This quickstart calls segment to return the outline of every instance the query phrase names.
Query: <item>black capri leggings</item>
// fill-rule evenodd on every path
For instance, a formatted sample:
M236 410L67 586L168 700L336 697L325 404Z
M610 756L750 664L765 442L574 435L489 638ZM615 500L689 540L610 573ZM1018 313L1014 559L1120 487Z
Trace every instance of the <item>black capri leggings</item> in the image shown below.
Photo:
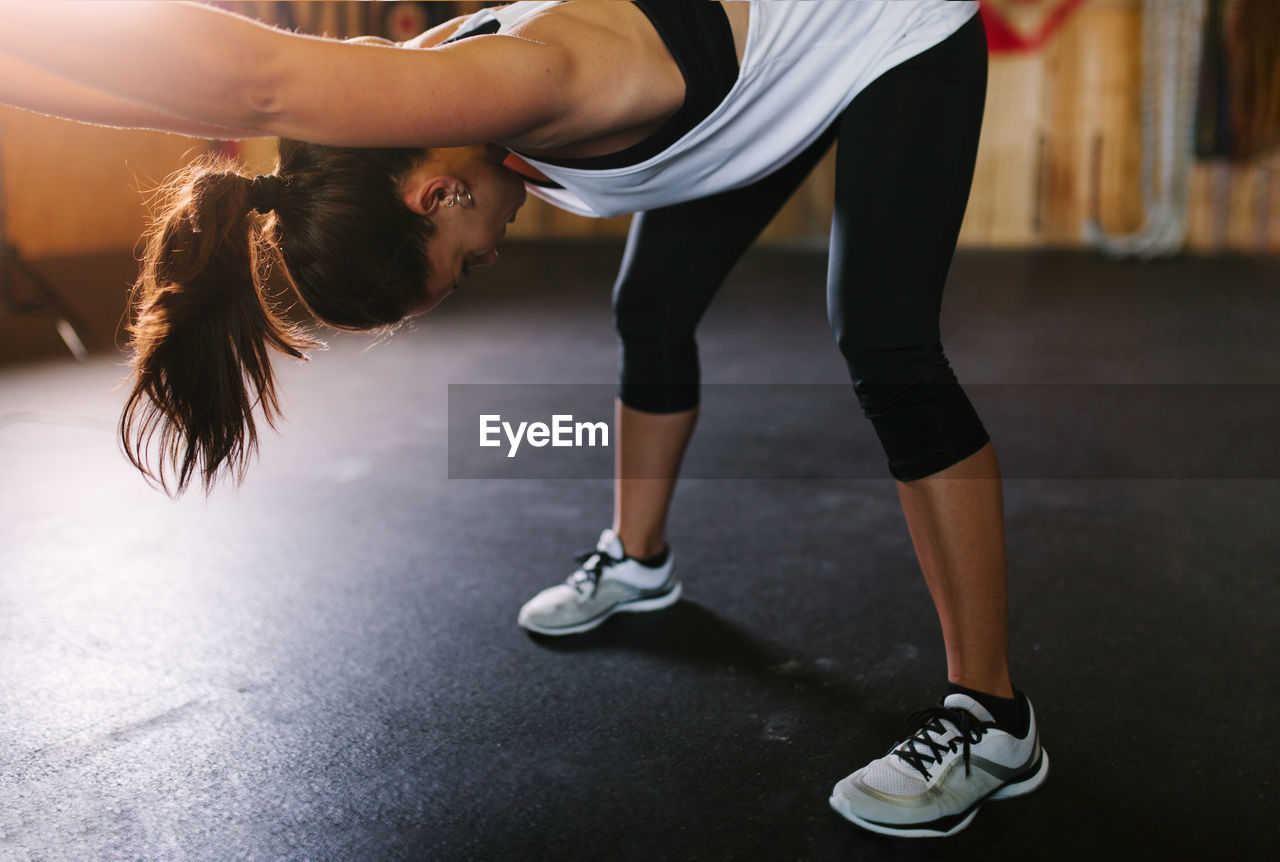
M988 47L977 15L951 37L883 74L862 92L815 144L780 170L748 187L635 215L613 297L614 319L621 341L620 400L636 410L659 413L687 410L698 404L699 370L694 329L729 271L823 155L833 139L838 137L834 219L831 226L827 292L829 320L864 414L870 419L886 453L891 474L902 482L929 476L973 454L988 441L987 433L946 360L939 334L940 301L971 186L986 91Z

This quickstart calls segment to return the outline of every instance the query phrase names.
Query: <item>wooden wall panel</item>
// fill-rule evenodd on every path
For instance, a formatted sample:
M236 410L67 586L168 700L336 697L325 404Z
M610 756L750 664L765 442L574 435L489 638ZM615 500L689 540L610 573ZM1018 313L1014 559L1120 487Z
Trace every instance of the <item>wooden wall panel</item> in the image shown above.
M1201 162L1194 167L1192 177L1192 203L1189 214L1188 249L1199 252L1243 251L1256 253L1280 251L1280 160L1273 157L1253 164L1233 165L1226 162Z
M1099 4L1085 10L1067 30L1057 52L1074 54L1080 59L1072 73L1055 77L1055 101L1074 103L1075 109L1055 117L1048 125L1048 138L1073 141L1065 157L1073 163L1075 181L1065 195L1046 198L1046 208L1056 219L1044 232L1049 242L1080 242L1083 222L1092 214L1110 233L1130 232L1141 226L1144 217L1139 180L1142 160L1141 119L1142 67L1141 56L1141 17L1135 4Z
M1260 240L1259 245L1273 250L1280 249L1280 163L1272 163L1262 175L1265 184L1262 192L1264 219L1259 231Z
M139 190L151 187L182 165L189 155L204 151L205 142L171 135L125 131L70 123L0 105L0 144L6 176L8 233L26 256L39 257L133 247L145 225L145 211Z
M1089 214L1096 211L1110 231L1130 231L1142 221L1136 179L1141 154L1138 121L1140 86L1140 19L1134 4L1113 2L1085 5L1039 53L994 56L991 61L987 108L970 206L960 240L964 245L1006 247L1077 244L1082 241L1082 224Z
M965 245L1001 247L1015 247L1029 244L1034 234L1035 208L1035 185L1028 179L1037 176L1039 130L1036 116L1027 114L1027 106L1037 104L1042 86L1043 65L1034 59L1016 57L993 67L989 79L987 100L973 187L960 242Z
M1140 0L1089 0L1039 53L1024 55L1000 55L992 58L986 120L970 205L961 238L962 246L1082 246L1084 219L1094 215L1108 232L1121 234L1137 230L1144 218L1140 184L1142 67ZM1276 189L1280 155L1244 164L1198 162L1192 169L1187 247L1193 251L1280 252L1280 189Z

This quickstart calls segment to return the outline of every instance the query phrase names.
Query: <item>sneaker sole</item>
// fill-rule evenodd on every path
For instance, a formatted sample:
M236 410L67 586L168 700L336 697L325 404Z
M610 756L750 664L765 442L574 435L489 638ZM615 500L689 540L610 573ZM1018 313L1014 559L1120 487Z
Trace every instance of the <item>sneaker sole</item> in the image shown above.
M682 592L681 584L677 581L671 590L658 596L621 603L594 618L572 626L556 627L545 627L531 622L521 621L519 625L529 631L546 636L558 636L582 633L595 629L616 613L632 613L653 611L663 609L672 605L678 601Z
M1030 777L1004 786L987 798L991 800L998 800L1012 798L1028 794L1037 789L1047 778L1049 767L1049 759L1046 751L1041 747L1041 764L1038 770Z
M844 798L833 794L828 801L831 807L844 818L865 829L879 834L902 837L949 837L961 831L970 824L984 803L988 801L1013 798L1031 793L1044 782L1048 775L1049 763L1047 752L1041 747L1041 763L1035 773L1029 777L1003 786L975 804L963 819L948 829L917 828L905 823L901 827L863 819L842 807Z

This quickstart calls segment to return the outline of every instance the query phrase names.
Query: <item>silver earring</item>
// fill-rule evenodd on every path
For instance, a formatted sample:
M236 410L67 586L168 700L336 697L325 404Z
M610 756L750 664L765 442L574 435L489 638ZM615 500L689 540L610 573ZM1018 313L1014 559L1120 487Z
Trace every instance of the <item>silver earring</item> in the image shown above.
M473 199L469 190L464 189L459 193L458 200L459 204L465 209L470 208L473 204Z
M443 204L446 208L450 208L454 206L456 201L454 195L445 195L443 198Z

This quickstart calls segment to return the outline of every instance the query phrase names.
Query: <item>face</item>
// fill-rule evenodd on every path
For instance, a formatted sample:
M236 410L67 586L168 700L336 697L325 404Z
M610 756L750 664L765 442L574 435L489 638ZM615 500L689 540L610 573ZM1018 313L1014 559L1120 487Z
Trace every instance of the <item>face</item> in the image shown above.
M432 220L435 230L428 244L432 271L427 289L428 300L418 309L419 313L428 311L456 289L473 267L492 265L498 258L496 246L525 200L526 192L521 176L501 165L506 151L490 146L431 150L406 181L402 190L406 204ZM464 206L470 193L470 206Z

